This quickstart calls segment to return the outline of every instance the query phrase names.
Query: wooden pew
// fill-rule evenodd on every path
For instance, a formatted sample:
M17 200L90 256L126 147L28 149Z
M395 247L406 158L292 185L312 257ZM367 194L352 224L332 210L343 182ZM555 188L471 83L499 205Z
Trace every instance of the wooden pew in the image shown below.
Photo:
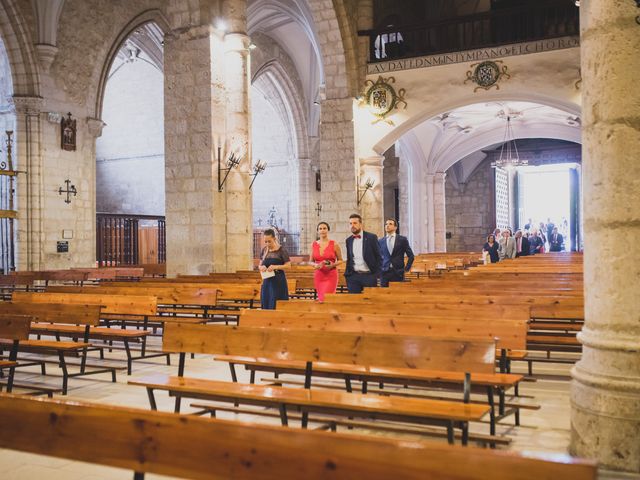
M128 374L131 374L133 358L130 346L131 342L143 342L150 331L137 329L120 329L100 327L101 306L88 304L67 304L57 303L53 304L22 302L5 302L0 304L0 314L11 313L32 316L34 322L31 326L31 332L39 336L44 335L69 338L76 340L80 338L85 342L96 340L112 342L122 342L126 353ZM92 349L98 349L102 360L104 347L94 345ZM112 373L115 382L115 368Z
M148 331L149 322L160 318L164 321L171 321L171 317L160 317L156 316L157 300L155 296L145 295L112 295L104 293L88 294L64 293L43 293L17 292L12 295L13 303L38 304L36 303L60 304L98 305L102 307L100 317L105 321L108 328L112 320L124 322L129 321L141 322L142 331ZM170 356L166 353L149 350L146 345L147 333L141 339L140 355L134 356L131 349L127 353L127 359L128 373L131 373L132 361L157 357L166 357L167 364L170 364Z
M244 310L241 316L240 326L246 327L298 329L316 331L339 331L383 334L420 335L441 338L453 338L495 340L498 348L520 350L526 348L526 337L527 325L524 319L517 321L488 320L480 322L470 318L459 319L448 317L435 318L411 317L395 317L391 315L309 313L254 310ZM440 386L459 388L464 387L465 377L464 372L450 372L396 368L383 368L379 365L350 367L325 363L314 369L314 375L344 379L347 391L352 391L351 382L355 380L363 382L363 390L367 390L367 382L408 384L425 387ZM494 390L498 394L500 419L514 412L517 426L519 423L519 413L517 405L507 413L505 409L505 392L512 388L516 389L523 376L495 372L493 364L483 364L479 362L471 374L471 384L487 393L492 409ZM230 364L233 380L237 381L233 365L242 365L251 372L251 384L257 371L277 373L305 374L305 362L241 358L218 354L216 359ZM492 416L492 435L495 430Z
M13 388L15 369L18 365L17 360L17 356L20 342L28 340L31 317L22 315L14 315L0 314L0 339L11 343L9 355L7 360L0 359L0 370L9 369L7 384L7 392L11 392Z
M428 478L454 478L464 480L485 480L489 474L493 480L537 480L549 478L565 478L573 480L595 480L597 471L595 463L562 455L504 452L472 448L453 447L432 442L419 442L314 431L306 431L212 419L180 416L167 413L75 402L44 401L1 394L0 399L0 423L12 434L0 436L0 448L45 455L127 469L136 472L135 480L143 480L145 472L197 480L215 479L256 480L291 480L303 478L313 480L366 478L372 480L422 480Z
M276 407L280 410L283 425L288 424L287 409L292 407L303 409L303 427L307 426L307 415L311 412L327 412L344 416L357 416L415 423L429 423L446 426L449 443L453 442L455 425L461 428L463 443L468 441L468 422L479 420L490 411L489 406L438 400L373 396L322 390L296 389L224 382L183 377L186 353L203 353L305 361L307 371L304 387L310 387L313 362L325 362L358 365L380 365L392 367L404 367L411 365L440 370L473 371L477 366L479 357L494 366L495 342L436 339L416 336L363 334L346 332L324 332L320 335L298 330L172 324L168 326L162 341L164 351L180 352L179 376L155 375L128 383L146 387L152 409L156 409L154 390L164 390L176 397L176 412L180 409L181 397L198 398Z
M50 334L56 337L56 341L36 339L21 342L19 350L31 353L47 354L56 353L58 357L54 363L59 364L63 374L62 393L67 394L68 382L70 378L103 373L111 373L112 381L116 383L116 367L101 365L87 365L87 350L91 348L90 339L90 328L99 326L100 320L100 305L71 305L41 304L2 302L0 306L0 315L18 315L29 316L33 322L45 322L46 327L37 328L42 323L34 323L30 326L31 332L39 334ZM69 365L64 354L77 354L81 355L80 371L73 373L69 372ZM78 341L60 341L60 336L71 337ZM54 322L61 325L55 327L50 326Z

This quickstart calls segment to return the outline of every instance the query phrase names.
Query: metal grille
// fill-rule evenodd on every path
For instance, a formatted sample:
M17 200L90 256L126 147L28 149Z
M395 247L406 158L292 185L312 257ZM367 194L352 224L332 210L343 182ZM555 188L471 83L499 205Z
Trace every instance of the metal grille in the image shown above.
M165 216L113 214L98 213L96 221L96 251L98 266L136 265L142 263L166 263L166 241ZM154 235L149 235L150 231Z
M0 272L4 274L15 270L16 237L17 225L17 214L15 200L15 195L16 179L18 172L13 169L12 150L12 131L6 131L6 161L0 161Z
M495 191L496 227L501 229L509 227L510 206L509 203L509 185L508 172L504 169L497 167L495 169Z

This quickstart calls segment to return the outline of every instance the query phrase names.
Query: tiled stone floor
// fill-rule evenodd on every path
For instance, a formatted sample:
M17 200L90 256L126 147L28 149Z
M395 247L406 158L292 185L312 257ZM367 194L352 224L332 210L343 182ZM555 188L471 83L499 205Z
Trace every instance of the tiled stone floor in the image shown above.
M526 402L540 404L540 410L523 410L521 414L522 426L513 427L513 417L505 420L498 428L498 433L507 435L513 439L509 449L521 451L555 452L566 453L569 440L570 417L569 394L569 365L549 364L536 364L535 369L536 382L523 382L520 392ZM149 408L146 392L143 388L127 385L128 380L154 373L177 373L177 356L173 356L171 366L167 366L161 358L135 362L132 376L127 378L126 371L119 371L117 383L111 383L108 373L70 379L68 399L81 400L105 404L144 408ZM4 480L32 480L36 479L57 480L111 480L132 478L132 472L122 470L0 449L0 477ZM227 365L211 361L211 356L199 355L194 359L187 359L186 375L231 380ZM22 382L34 381L44 383L35 366L33 369L22 369L17 373L16 380ZM158 392L156 396L159 410L172 411L173 403L164 392ZM48 365L49 373L44 382L50 385L59 385L61 379L54 365ZM243 415L242 419L278 424L277 419ZM601 472L600 478L640 478L640 476L627 476ZM471 431L487 433L489 425L480 424L472 426ZM108 358L121 360L125 356L120 352L107 353ZM240 418L233 413L221 413L218 418ZM513 372L525 373L524 364L516 365ZM183 400L183 411L189 411L189 400ZM241 373L240 380L248 381L248 375ZM168 477L148 475L149 480ZM383 433L390 436L398 434ZM266 376L258 374L258 378Z

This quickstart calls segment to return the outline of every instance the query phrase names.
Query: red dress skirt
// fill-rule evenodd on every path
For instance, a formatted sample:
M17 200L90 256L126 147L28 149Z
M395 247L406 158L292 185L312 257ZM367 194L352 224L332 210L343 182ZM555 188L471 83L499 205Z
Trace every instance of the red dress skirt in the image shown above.
M317 294L318 301L324 301L325 293L335 293L338 281L338 270L334 268L323 267L314 271L314 284ZM332 239L322 253L320 245L316 240L313 244L312 260L316 263L328 261L334 264L337 258L334 246L334 241Z

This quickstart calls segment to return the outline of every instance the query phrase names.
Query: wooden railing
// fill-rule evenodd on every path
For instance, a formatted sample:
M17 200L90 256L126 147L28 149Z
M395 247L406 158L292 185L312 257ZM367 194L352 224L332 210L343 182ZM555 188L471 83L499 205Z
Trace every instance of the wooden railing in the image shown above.
M96 221L96 253L98 266L136 265L142 263L151 264L156 263L161 264L166 262L166 233L164 216L114 214L98 213Z
M415 26L396 26L388 28L362 31L358 32L360 36L368 36L370 44L369 62L376 62L427 55L453 52L568 36L579 35L579 10L572 0L540 0L534 4L498 10Z

